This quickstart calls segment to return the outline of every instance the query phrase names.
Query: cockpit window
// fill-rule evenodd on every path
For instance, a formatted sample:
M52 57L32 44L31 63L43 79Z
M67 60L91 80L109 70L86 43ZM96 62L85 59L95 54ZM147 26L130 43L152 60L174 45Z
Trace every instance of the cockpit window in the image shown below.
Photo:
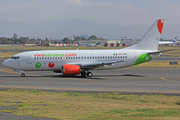
M15 59L15 60L20 58L18 57L20 56L13 56L9 59Z

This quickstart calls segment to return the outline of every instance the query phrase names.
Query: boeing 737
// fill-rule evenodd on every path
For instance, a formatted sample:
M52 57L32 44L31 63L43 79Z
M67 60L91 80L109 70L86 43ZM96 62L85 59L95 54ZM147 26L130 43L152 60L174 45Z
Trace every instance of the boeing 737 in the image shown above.
M176 41L177 37L174 37L176 38L172 41L161 41L160 40L159 45L165 45L172 46L176 46L177 42Z
M7 67L13 69L17 72L23 73L21 75L23 78L25 75L24 71L53 71L57 73L60 73L70 75L74 75L81 74L81 76L88 77L92 77L93 75L91 71L94 69L100 69L98 70L107 69L114 69L127 67L140 64L151 60L157 58L161 56L162 52L169 51L167 50L158 50L159 40L160 40L160 36L162 32L164 21L164 19L159 19L155 21L155 22L147 32L142 38L139 43L129 47L123 49L113 50L58 50L52 50L30 51L17 54L13 56L7 60L5 60L2 64Z

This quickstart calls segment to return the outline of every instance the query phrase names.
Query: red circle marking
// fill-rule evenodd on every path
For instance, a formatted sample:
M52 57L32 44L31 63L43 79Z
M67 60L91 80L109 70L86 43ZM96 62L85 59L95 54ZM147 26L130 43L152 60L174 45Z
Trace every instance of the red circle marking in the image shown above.
M49 68L53 68L55 64L52 62L51 62L48 64Z

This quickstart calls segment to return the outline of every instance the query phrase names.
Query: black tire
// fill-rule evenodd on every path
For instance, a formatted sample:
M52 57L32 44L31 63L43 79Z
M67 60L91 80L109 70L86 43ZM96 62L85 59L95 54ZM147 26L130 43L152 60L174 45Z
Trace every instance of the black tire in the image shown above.
M25 74L23 73L22 72L21 77L25 77Z
M92 77L93 76L92 72L88 72L87 75L88 77Z
M81 71L81 76L85 77L86 76L86 72L84 70L82 73Z

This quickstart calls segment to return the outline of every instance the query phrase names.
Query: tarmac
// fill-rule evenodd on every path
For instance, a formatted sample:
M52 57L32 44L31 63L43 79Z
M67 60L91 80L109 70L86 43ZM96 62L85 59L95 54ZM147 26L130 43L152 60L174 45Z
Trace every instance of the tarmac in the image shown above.
M58 92L65 91L88 92L125 92L156 93L165 93L180 94L180 68L136 68L130 67L121 69L107 70L94 70L91 72L95 75L90 78L81 77L80 75L74 76L76 75L66 76L68 75L63 75L59 73L55 73L50 71L29 71L25 72L26 77L20 77L20 73L16 73L11 69L5 68L1 63L3 61L1 58L0 63L0 88L3 89L13 88L18 89L30 89L43 90L60 91Z

